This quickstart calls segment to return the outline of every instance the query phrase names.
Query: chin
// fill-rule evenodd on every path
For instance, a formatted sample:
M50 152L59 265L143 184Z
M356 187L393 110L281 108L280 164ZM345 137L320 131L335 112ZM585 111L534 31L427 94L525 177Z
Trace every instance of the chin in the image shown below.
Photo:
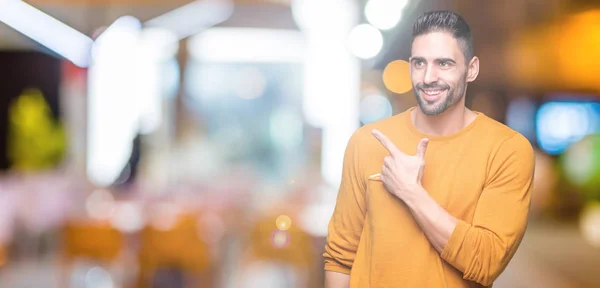
M434 116L439 115L448 110L452 105L447 105L447 100L445 99L437 99L439 100L432 103L431 103L427 101L419 96L418 100L419 99L418 103L421 111L426 115L430 116Z
M446 110L440 110L433 108L430 107L428 108L421 107L421 111L426 115L430 116L434 116L439 115L445 111Z

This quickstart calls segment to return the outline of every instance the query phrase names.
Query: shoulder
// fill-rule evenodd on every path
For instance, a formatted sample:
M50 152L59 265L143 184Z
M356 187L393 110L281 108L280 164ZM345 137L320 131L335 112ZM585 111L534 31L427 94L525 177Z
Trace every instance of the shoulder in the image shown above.
M529 155L533 155L534 153L533 147L528 139L520 133L500 122L486 116L482 115L480 131L482 138L487 139L493 143L495 152L506 151Z
M535 164L535 152L529 140L520 133L497 121L486 117L482 129L493 147L492 152L488 160L489 166L489 175L499 175L503 174L518 175L528 178L532 177Z
M488 136L494 139L494 141L499 141L506 140L514 136L518 132L504 124L494 119L487 116L487 115L482 114L478 117L481 117L480 130Z

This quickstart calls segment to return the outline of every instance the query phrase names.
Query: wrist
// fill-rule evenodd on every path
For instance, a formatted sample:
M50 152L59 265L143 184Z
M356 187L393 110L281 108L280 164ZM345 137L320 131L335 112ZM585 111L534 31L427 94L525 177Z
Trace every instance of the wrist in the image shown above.
M418 184L415 184L410 187L409 186L410 193L406 193L407 196L406 199L403 199L406 205L412 210L413 210L417 207L422 207L422 203L426 200L429 195L422 185Z

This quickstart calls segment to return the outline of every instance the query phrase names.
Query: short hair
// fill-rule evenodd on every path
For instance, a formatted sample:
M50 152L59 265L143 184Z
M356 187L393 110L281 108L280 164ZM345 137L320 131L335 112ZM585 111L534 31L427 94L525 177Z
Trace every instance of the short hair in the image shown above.
M466 62L468 63L474 56L473 42L470 27L466 21L459 15L450 11L431 11L433 12L428 12L420 16L413 25L412 39L411 44L416 37L433 32L449 32L457 40L462 50Z

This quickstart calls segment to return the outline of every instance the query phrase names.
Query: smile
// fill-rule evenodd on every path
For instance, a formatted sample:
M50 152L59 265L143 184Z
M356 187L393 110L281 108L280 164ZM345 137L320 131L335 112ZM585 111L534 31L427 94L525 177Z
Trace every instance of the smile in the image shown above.
M431 102L435 101L440 98L440 96L444 94L447 90L448 89L430 89L424 90L426 89L421 89L423 96L423 98L429 102Z

